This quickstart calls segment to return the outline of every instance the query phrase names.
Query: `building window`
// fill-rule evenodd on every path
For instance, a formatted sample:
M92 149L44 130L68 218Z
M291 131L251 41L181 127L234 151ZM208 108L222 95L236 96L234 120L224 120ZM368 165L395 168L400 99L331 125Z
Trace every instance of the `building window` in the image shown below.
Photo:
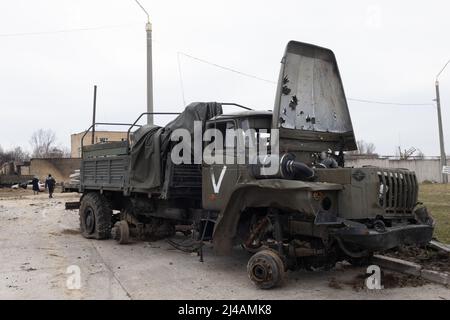
M104 137L102 138L100 138L100 143L104 143L108 142L108 138Z

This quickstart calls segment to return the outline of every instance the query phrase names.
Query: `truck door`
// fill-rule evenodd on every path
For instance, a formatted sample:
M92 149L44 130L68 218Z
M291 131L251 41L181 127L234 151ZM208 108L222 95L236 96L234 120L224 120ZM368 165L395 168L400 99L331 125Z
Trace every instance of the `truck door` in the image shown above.
M204 152L202 170L202 200L204 209L213 210L220 210L226 204L231 193L239 178L236 151L236 145L226 138L227 129L231 130L236 129L238 123L233 119L217 120L207 124L207 129L213 130L220 132L222 141L216 141L213 137L212 141L206 141L203 147L211 147L214 142L214 152ZM222 161L213 161L220 159Z

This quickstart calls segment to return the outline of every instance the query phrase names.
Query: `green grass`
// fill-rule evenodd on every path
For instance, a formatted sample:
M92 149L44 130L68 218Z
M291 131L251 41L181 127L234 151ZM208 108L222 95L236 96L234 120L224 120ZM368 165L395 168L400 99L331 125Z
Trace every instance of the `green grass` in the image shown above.
M445 185L443 184L420 184L419 201L424 203L435 220L436 222L436 227L434 235L439 241L450 244L450 184Z

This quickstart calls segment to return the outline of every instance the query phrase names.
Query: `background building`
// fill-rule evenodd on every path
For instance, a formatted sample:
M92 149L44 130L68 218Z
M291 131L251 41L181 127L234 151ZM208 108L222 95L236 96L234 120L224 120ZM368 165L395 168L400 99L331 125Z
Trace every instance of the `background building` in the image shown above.
M127 132L119 131L96 131L95 133L94 140L95 144L99 143L103 143L117 141L125 141L127 138ZM84 132L73 134L71 136L71 158L81 158L81 140L85 132ZM83 145L91 145L92 139L92 134L91 132L86 135L83 142Z
M48 174L52 174L52 176L56 179L57 183L68 182L70 181L70 175L74 173L75 170L80 169L81 163L81 158L44 158L42 159L38 158L36 159L31 159L30 164L29 171L31 175L38 177L41 182L44 182Z

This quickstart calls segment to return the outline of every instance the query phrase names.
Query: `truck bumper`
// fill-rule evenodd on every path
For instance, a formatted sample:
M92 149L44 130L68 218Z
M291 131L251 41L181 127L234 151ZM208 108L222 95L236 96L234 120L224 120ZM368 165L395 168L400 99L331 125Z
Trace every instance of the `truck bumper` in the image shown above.
M335 235L346 243L354 244L361 248L371 251L381 251L390 249L402 245L419 245L428 243L432 238L434 227L429 225L419 224L414 225L401 226L388 228L383 232L379 232L365 228L351 228L347 227L336 231Z

